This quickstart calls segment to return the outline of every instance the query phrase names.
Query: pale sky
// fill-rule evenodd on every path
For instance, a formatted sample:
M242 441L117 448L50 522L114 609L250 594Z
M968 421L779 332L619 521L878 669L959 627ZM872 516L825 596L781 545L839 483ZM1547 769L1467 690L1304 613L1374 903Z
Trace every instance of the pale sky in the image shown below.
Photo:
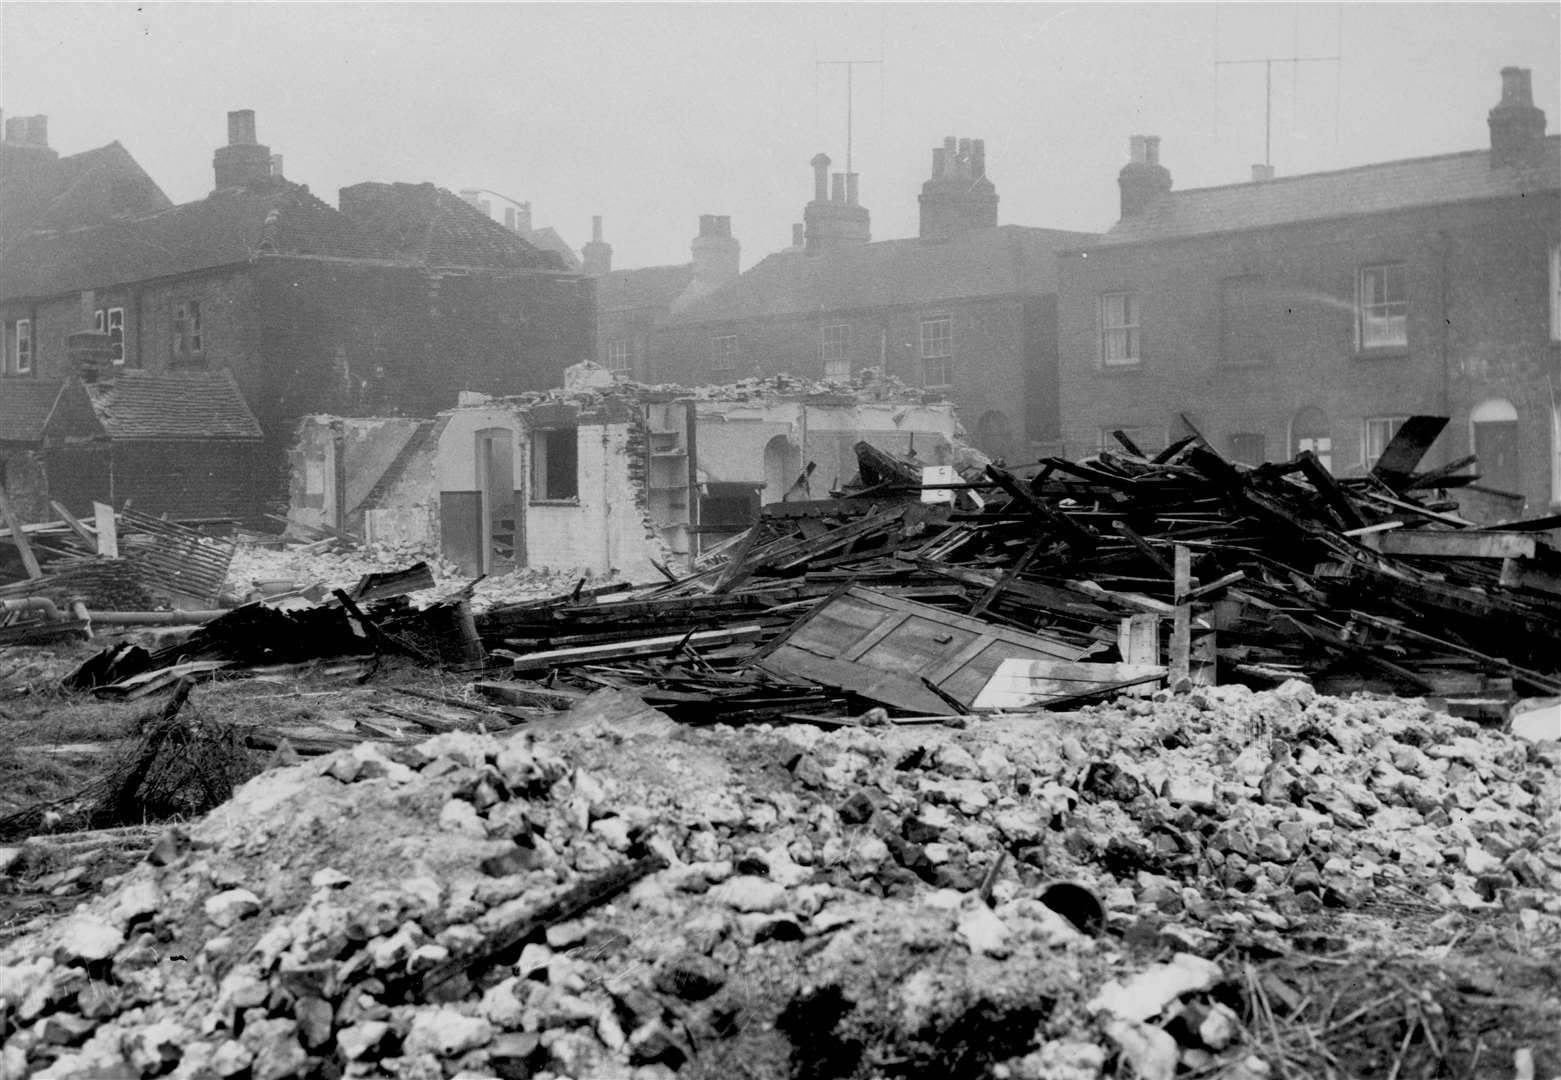
M1464 4L388 4L28 3L0 2L0 105L7 116L47 114L51 145L66 154L120 140L176 203L210 192L212 151L226 140L226 111L254 108L260 140L285 157L285 173L334 205L338 188L370 179L486 188L532 203L535 225L552 225L578 250L601 213L617 268L686 261L700 213L731 214L746 266L787 244L811 191L810 158L822 149L843 172L846 146L846 69L818 60L879 60L855 69L854 157L875 240L916 235L918 189L945 134L984 139L1002 223L1104 231L1116 218L1116 178L1131 134L1156 134L1178 189L1243 181L1264 154L1264 65L1215 65L1215 61L1302 55L1343 60L1272 65L1272 159L1280 175L1485 147L1503 65L1532 67L1535 97L1554 133L1561 115L1561 4Z

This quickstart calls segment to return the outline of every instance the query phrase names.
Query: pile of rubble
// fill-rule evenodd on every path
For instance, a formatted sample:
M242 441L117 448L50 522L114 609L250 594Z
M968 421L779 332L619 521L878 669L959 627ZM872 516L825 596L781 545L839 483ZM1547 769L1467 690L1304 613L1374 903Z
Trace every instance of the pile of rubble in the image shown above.
M1294 682L1267 693L1226 686L1063 713L1011 716L960 727L916 725L687 727L617 690L602 690L531 734L440 736L409 748L365 745L259 776L203 821L164 833L145 862L75 914L0 948L0 1076L387 1077L931 1077L1091 1078L1133 1071L1139 1077L1496 1076L1561 1070L1557 973L1536 959L1561 943L1561 751L1481 730L1410 701L1325 698ZM1444 972L1467 950L1490 963L1499 941L1516 954L1506 986L1399 971L1363 1002L1342 989L1438 944ZM1331 980L1333 994L1302 992L1306 978Z

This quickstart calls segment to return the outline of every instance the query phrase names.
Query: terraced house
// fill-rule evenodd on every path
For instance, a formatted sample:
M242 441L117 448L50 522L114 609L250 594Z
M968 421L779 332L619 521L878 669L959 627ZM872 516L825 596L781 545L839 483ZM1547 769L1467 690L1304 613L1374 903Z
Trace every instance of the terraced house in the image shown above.
M94 455L63 452L67 444L104 439L104 425L84 419L80 430L61 429L54 390L75 379L95 385L93 400L130 400L147 375L159 375L158 394L187 377L195 400L211 399L217 386L259 424L260 449L245 447L246 469L225 469L236 427L214 421L206 430L185 420L150 438L207 439L201 458L213 462L210 483L136 485L138 509L199 513L216 504L229 516L251 517L286 505L287 454L298 418L311 413L428 415L454 404L461 389L506 395L556 385L568 365L591 355L595 344L592 283L450 192L425 184L364 183L343 189L334 208L283 175L280 158L257 141L253 112L228 113L228 142L214 153L214 190L201 200L173 206L118 145L60 159L49 149L41 118L13 118L4 156L4 257L0 272L0 329L4 336L0 445L8 448L7 472L62 492L115 496L99 479L71 472ZM191 501L190 491L226 491L225 499ZM101 388L116 381L126 384L113 396ZM212 416L233 414L230 401Z
M874 242L855 174L828 174L829 157L814 157L814 193L789 248L768 256L733 280L671 312L651 333L649 377L691 384L725 382L752 375L788 373L804 379L849 381L871 368L954 403L974 443L989 454L1013 461L1028 459L1054 445L1060 424L1056 407L1056 251L1094 240L1094 234L997 224L998 195L988 175L983 141L948 139L933 152L932 176L922 185L918 237Z
M1490 110L1488 148L1280 179L1258 166L1250 183L1175 192L1157 137L1134 137L1119 177L1121 218L1105 235L1063 253L1058 297L1064 451L1076 455L1115 445L1110 432L1121 428L1144 450L1156 450L1185 432L1184 418L1238 462L1280 460L1311 449L1339 475L1358 475L1370 468L1405 418L1416 413L1452 418L1425 463L1432 467L1477 454L1480 483L1459 493L1467 512L1498 520L1561 506L1561 138L1545 135L1545 114L1533 104L1529 71L1504 69L1500 102Z

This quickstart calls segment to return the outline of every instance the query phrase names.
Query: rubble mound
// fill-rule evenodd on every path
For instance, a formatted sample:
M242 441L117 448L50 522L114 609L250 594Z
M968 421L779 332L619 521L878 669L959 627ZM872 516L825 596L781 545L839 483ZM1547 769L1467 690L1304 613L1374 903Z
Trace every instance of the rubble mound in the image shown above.
M1561 1071L1561 749L1526 743L1397 699L1329 698L1293 683L1266 694L1232 687L949 727L681 726L647 709L630 725L562 719L540 735L445 734L413 746L368 744L254 778L200 822L166 832L145 861L68 917L0 947L0 1077L306 1077L975 1078L1434 1076L1509 1077L1527 1061L1543 1076Z

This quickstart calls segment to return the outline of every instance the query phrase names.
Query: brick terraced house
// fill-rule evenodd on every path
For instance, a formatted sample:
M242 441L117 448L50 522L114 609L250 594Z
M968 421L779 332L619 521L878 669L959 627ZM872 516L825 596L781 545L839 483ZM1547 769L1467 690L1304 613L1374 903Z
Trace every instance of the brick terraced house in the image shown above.
M119 152L97 151L100 199L62 217L40 182L13 219L8 214L0 279L0 332L3 338L0 396L34 404L70 379L145 372L177 378L227 372L260 428L263 446L249 477L250 515L286 505L287 454L298 418L311 413L427 415L453 405L460 390L510 394L556 385L567 367L595 350L592 282L455 196L430 184L360 184L342 190L337 210L282 175L279 158L257 141L252 111L228 114L229 143L215 151L213 192L203 199L172 207ZM51 475L49 485L62 491L83 492L85 477ZM31 429L0 433L0 446L32 440ZM9 190L16 155L6 153L0 185ZM80 186L65 184L54 200L75 198ZM100 361L91 372L83 369L82 349ZM38 411L0 405L0 416ZM36 127L22 132L36 144Z
M1256 166L1252 182L1175 192L1156 137L1135 136L1120 178L1121 219L1101 238L1062 255L1058 309L1064 452L1079 456L1110 445L1112 429L1123 429L1146 451L1184 434L1183 415L1220 450L1242 463L1284 459L1312 449L1339 475L1360 475L1371 466L1405 417L1415 414L1449 415L1451 422L1426 460L1427 468L1478 454L1480 488L1461 492L1466 511L1494 520L1561 506L1561 138L1545 135L1545 114L1533 105L1528 70L1504 69L1500 102L1489 112L1490 148L1281 179Z

